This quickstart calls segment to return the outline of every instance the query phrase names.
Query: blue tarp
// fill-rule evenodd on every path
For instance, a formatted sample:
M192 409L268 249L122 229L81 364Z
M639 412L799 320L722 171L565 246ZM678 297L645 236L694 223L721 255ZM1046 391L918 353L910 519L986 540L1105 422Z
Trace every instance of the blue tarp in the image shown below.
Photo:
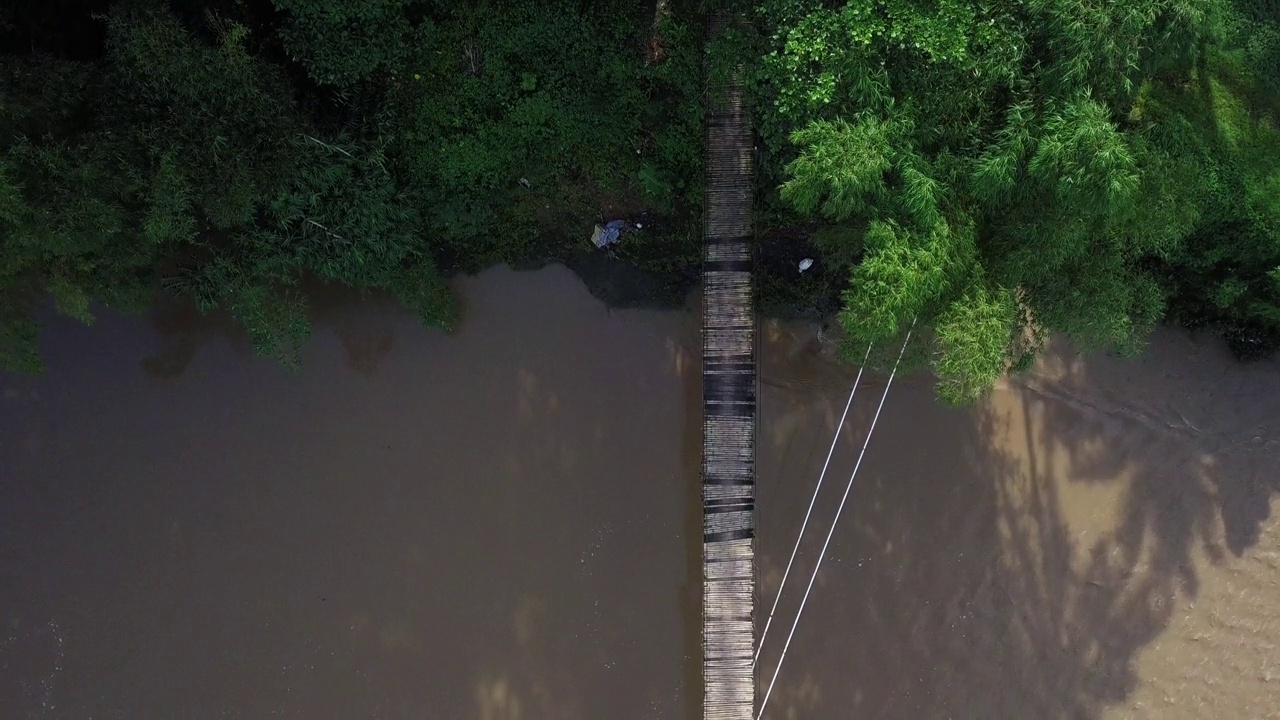
M602 227L597 225L593 234L592 240L597 248L603 248L618 242L621 232L625 227L625 221L621 220L614 220L607 223Z

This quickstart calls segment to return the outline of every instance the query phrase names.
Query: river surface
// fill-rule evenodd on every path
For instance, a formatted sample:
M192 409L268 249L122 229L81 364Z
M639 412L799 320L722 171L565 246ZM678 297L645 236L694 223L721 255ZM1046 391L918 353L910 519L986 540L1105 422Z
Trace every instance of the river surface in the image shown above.
M325 302L297 375L253 354L227 325L168 309L145 319L104 315L92 328L52 319L41 344L49 369L38 378L0 374L0 718L611 720L700 717L698 488L700 387L698 319L692 312L606 311L566 269L555 267L529 274L497 269L459 282L467 317L453 338L423 328L381 300ZM1216 343L1168 330L1138 359L1088 358L1056 346L1034 373L1006 383L977 407L957 411L936 404L926 376L896 380L769 702L767 718L1280 718L1280 364L1237 365ZM807 324L768 322L762 329L758 504L761 626L771 605L854 376ZM886 379L865 376L760 659L762 696Z

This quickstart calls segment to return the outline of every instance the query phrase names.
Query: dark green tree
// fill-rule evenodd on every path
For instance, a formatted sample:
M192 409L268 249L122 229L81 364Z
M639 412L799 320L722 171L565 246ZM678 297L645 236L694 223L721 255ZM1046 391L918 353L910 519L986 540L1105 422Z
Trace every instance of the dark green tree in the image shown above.
M95 88L96 73L86 65L40 55L21 59L8 58L0 67L0 364L35 371L40 365L35 349L37 327L32 314L52 294L58 310L88 322L93 319L88 307L93 302L133 309L145 304L156 258L153 248L133 242L128 179L121 172L115 153L114 137L83 131Z
M391 73L397 70L429 32L430 22L426 23L418 30L409 23L409 7L426 5L408 0L270 0L275 8L285 13L286 18L280 32L286 50L292 59L304 66L311 77L318 83L341 89L350 88L380 72Z
M1149 84L1134 109L1152 160L1151 178L1163 185L1159 198L1166 206L1159 216L1188 217L1184 242L1157 263L1169 290L1172 315L1186 324L1220 329L1237 355L1246 358L1262 357L1280 346L1280 138L1274 120L1280 110L1280 32L1280 5L1244 1L1227 14L1221 46L1212 49L1196 72L1182 83Z
M114 121L133 130L138 143L133 154L147 190L144 229L158 241L186 246L185 259L167 281L168 287L194 296L205 310L225 306L244 323L260 350L290 362L308 331L301 282L310 278L396 292L430 325L449 326L457 312L434 263L413 198L399 186L387 168L382 147L359 144L344 136L324 138L299 112L281 70L247 53L244 27L209 16L218 43L204 43L182 28L172 14L149 9L124 11L110 17L110 62L118 113Z
M189 28L161 2L120 2L103 18L107 31L106 55L101 63L77 63L43 56L5 59L0 124L0 360L7 366L36 369L34 312L49 293L62 311L88 321L90 304L143 309L160 285L194 298L205 311L223 307L242 321L261 351L291 361L308 329L301 283L310 278L396 293L430 325L451 326L457 308L437 269L419 209L429 203L397 180L385 156L386 141L376 132L322 131L300 110L284 71L251 51L246 26L207 11L199 28Z

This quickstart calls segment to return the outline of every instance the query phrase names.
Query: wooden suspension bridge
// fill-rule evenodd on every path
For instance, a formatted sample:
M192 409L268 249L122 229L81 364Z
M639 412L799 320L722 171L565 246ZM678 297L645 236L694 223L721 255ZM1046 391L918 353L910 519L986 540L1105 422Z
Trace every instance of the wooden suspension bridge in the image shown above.
M712 102L706 117L706 187L704 211L703 318L703 440L701 473L703 516L703 720L752 720L755 706L754 666L755 520L755 448L757 423L756 326L752 231L753 182L752 129L740 83L734 80L707 89ZM735 18L725 13L713 13L708 24L711 38L724 31Z

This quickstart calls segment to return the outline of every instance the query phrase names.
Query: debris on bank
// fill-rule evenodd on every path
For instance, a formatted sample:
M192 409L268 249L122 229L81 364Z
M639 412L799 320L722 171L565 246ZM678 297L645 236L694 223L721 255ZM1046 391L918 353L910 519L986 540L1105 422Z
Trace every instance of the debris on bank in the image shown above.
M603 227L600 225L595 225L591 241L598 248L604 248L612 245L616 243L620 240L622 232L627 229L627 223L623 220L613 220L606 223Z

